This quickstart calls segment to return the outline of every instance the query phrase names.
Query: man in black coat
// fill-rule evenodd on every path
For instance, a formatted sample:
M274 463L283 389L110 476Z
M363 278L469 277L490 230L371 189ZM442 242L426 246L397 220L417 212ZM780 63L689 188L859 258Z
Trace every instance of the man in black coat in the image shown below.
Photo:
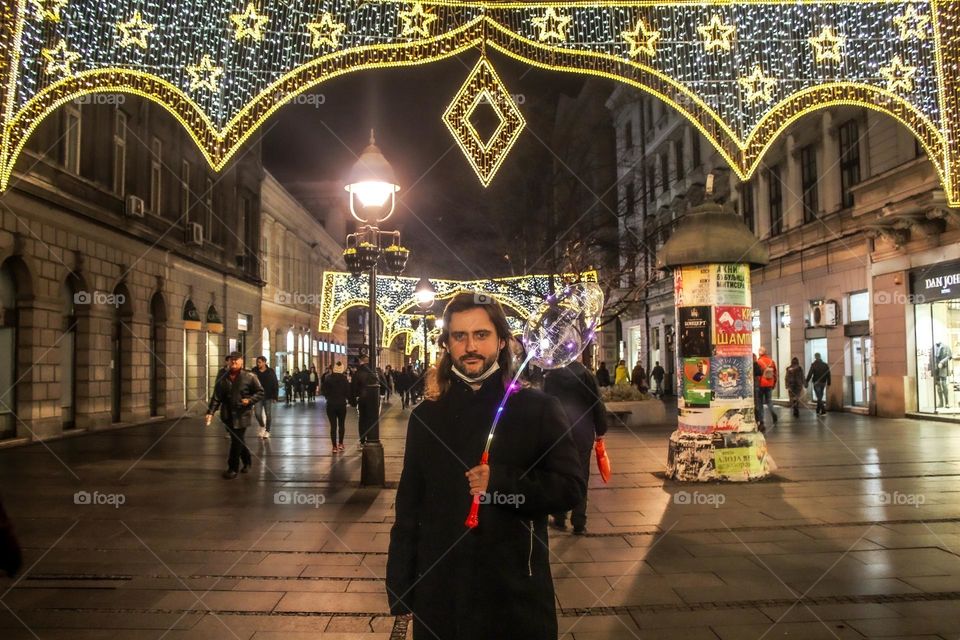
M264 398L256 405L255 414L259 427L259 438L269 438L271 429L273 408L279 397L279 384L275 371L267 366L267 359L263 356L258 356L256 360L256 366L253 372L264 389Z
M244 441L245 430L251 425L254 405L263 398L264 392L257 377L252 373L243 369L243 355L238 352L233 352L228 356L229 364L228 371L217 382L208 406L206 417L206 426L210 425L215 412L219 409L221 422L226 426L230 439L230 448L228 456L228 469L222 474L225 479L236 478L238 470L246 474L251 464L251 454ZM242 460L243 468L239 467Z
M458 294L446 307L440 345L445 351L427 386L427 399L414 409L409 421L403 469L396 497L396 518L391 534L385 581L392 615L413 614L414 640L488 640L492 639L555 640L558 634L553 583L550 571L547 514L571 508L583 498L585 487L567 420L557 400L529 387L510 394L492 442L489 465L475 465L483 451L495 415L512 377L511 334L501 306L473 293ZM464 526L474 495L481 496L478 527L470 530Z
M599 386L604 387L612 386L611 385L610 373L606 366L606 362L600 362L599 367L596 373L597 378Z
M359 438L361 447L368 442L379 442L380 379L377 374L369 366L369 358L365 353L359 356L359 365L351 380L350 403L358 408Z
M589 482L591 459L595 440L603 437L607 429L605 406L600 396L597 381L581 362L576 361L566 366L546 373L543 392L559 399L565 414L571 425L571 433L579 454L580 469L585 485ZM586 531L586 520L587 494L585 490L583 499L573 508L571 518L574 534L583 535ZM553 525L561 530L566 528L566 511L553 514Z

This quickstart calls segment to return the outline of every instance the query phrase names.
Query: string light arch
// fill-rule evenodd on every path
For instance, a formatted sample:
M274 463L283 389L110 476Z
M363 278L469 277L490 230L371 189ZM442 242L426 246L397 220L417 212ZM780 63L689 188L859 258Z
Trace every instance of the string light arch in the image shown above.
M249 137L280 107L330 78L365 69L426 64L476 49L484 63L461 89L460 109L449 108L447 125L484 184L488 184L524 126L522 115L485 57L488 48L542 69L587 74L619 80L662 99L697 126L741 178L749 178L778 134L798 117L829 105L856 105L888 113L917 136L938 172L950 204L960 207L960 3L955 0L702 0L539 3L530 2L369 0L357 3L334 0L181 0L12 0L0 6L0 114L3 136L0 145L0 190L5 189L25 141L43 119L67 101L95 92L130 93L160 103L183 125L214 169L220 171ZM482 141L464 124L481 95L510 126L504 135Z

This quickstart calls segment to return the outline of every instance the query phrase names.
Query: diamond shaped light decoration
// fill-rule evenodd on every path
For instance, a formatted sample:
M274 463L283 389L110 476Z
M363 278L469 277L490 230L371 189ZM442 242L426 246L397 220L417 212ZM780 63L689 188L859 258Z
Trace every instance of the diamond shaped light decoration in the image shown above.
M526 125L524 118L492 66L485 56L481 58L443 115L445 123L484 186L488 186ZM499 125L489 139L483 140L471 122L475 109L484 104L490 105L497 117Z

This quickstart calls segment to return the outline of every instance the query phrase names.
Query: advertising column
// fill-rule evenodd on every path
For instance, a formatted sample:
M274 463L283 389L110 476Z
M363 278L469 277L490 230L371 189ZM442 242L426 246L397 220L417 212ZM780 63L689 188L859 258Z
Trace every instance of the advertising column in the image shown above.
M763 435L758 432L754 407L754 387L752 357L752 312L750 294L750 268L745 264L706 264L679 267L674 270L676 311L678 320L678 429L671 435L668 458L668 476L681 480L694 481L720 480L743 481L765 477L769 473L771 462Z

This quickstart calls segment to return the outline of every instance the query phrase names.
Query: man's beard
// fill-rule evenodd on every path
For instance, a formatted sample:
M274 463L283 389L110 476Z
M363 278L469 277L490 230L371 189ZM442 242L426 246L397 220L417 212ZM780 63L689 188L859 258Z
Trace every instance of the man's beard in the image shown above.
M482 355L476 353L466 354L458 360L452 360L452 365L463 375L471 378L475 378L484 374L497 360L499 353L493 354L489 358L483 359L483 363L479 370L473 373L468 372L465 365L461 360L468 358L474 358L482 359Z

